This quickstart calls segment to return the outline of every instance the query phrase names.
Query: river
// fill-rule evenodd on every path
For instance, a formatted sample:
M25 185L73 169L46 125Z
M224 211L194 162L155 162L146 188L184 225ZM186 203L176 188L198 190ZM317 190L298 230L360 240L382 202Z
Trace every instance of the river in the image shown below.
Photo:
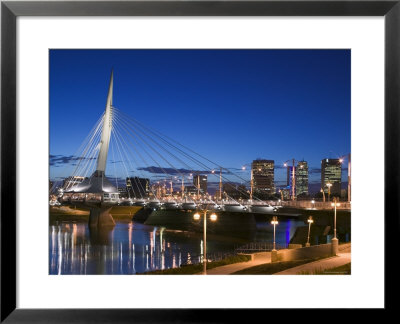
M49 226L49 274L53 275L72 274L134 274L180 266L180 265L200 262L203 251L203 237L202 233L169 230L165 228L149 226L134 221L119 221L113 229L94 230L89 228L86 223L74 222L55 222ZM235 238L225 236L207 235L207 258L215 260L232 253L235 248L246 243ZM276 242L280 245L287 245L298 226L304 226L303 221L286 219L278 224L276 235ZM273 225L267 224L259 224L255 237L257 242L264 242L271 243L273 239Z

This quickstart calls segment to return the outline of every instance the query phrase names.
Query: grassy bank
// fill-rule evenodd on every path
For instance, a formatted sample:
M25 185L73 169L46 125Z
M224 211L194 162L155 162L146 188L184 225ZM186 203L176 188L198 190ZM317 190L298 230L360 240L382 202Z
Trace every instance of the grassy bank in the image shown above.
M203 270L203 264L195 264L191 265L186 265L179 268L174 268L142 273L145 274L175 274L179 275L188 274L200 274ZM250 261L251 257L248 255L235 255L237 256L232 256L219 261L209 262L207 264L207 269L211 269L222 266L241 262L245 262Z
M80 221L85 222L89 220L90 210L81 208L69 206L50 206L50 222L61 221L74 221L78 222ZM110 213L115 220L131 220L132 218L142 207L138 206L115 206L111 209Z
M350 263L337 267L331 268L323 270L319 269L315 270L311 272L307 271L303 271L298 274L307 275L347 275L351 274L351 263Z
M232 274L234 274L243 275L241 274L248 275L250 274L255 275L268 275L276 273L291 268L304 264L315 261L320 259L322 258L313 258L315 259L310 259L291 261L278 262L274 263L269 263L256 266L241 270L234 273Z

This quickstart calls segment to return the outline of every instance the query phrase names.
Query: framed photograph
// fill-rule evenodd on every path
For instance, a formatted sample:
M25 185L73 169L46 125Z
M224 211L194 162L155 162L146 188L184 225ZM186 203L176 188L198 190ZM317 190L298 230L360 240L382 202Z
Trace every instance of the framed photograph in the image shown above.
M9 323L37 321L61 322L196 321L225 321L236 312L260 312L280 308L391 308L389 281L395 279L388 262L394 245L390 239L398 235L398 221L399 105L399 5L397 1L252 1L129 1L123 2L1 1L1 162L1 320Z

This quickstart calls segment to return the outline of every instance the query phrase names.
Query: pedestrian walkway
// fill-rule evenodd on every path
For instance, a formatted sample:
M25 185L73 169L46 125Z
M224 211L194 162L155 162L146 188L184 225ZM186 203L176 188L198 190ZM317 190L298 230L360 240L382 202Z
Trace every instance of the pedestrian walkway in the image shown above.
M351 253L348 252L344 253L340 253L336 256L305 264L292 268L276 273L274 275L294 275L302 273L307 273L312 274L316 271L320 271L341 266L351 262Z
M223 275L231 274L238 271L251 267L271 262L271 252L263 252L261 253L257 253L254 255L254 259L253 261L243 262L222 266L207 270L207 274L212 275L220 274Z
M288 275L297 274L303 272L307 272L312 273L316 270L323 270L340 266L351 262L351 244L342 245L341 249L339 245L339 252L338 256L331 257L309 263L295 267L274 274L278 275L283 274L283 275L290 274ZM243 262L222 266L207 270L207 274L211 275L215 275L219 274L224 275L231 274L244 269L263 264L271 263L271 252L262 252L254 254L254 261Z

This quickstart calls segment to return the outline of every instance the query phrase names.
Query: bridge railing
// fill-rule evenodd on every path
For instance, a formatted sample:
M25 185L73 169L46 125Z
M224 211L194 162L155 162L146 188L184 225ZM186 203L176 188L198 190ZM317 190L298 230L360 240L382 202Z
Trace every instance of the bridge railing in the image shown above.
M271 251L273 248L273 243L269 242L252 242L241 246L237 246L235 249L235 254L242 253L251 253L264 252ZM285 249L289 246L286 244L276 244L276 249Z
M219 261L229 257L237 255L238 254L234 251L230 251L232 252L216 252L208 253L207 251L207 259L209 262L212 261ZM202 263L203 259L203 254L197 254L195 255L191 254L190 256L186 255L182 255L181 258L181 265L195 264Z
M322 202L314 201L316 202L308 201L281 201L278 205L286 207L306 208L313 209L331 209L333 208L331 204L333 202ZM340 206L337 206L337 210L338 209L348 210L351 209L351 202L341 202L339 201Z

